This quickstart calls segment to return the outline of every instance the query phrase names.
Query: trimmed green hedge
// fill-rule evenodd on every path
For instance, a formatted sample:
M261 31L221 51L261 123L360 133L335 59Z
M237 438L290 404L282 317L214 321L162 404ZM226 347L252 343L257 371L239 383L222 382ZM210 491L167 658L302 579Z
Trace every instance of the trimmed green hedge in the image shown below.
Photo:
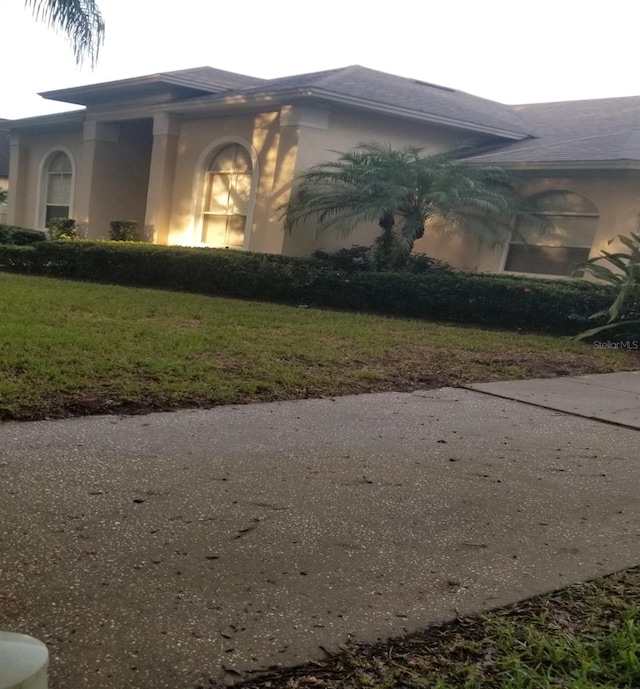
M6 225L0 224L0 244L7 244L23 246L45 241L46 237L44 233L36 230L32 230Z
M78 238L77 224L75 219L66 217L53 217L47 223L47 228L49 231L49 237L53 240L74 240Z
M359 245L355 245L349 249L341 249L336 252L331 253L320 250L313 251L312 258L323 265L342 272L350 273L364 271L376 272L377 268L374 254L371 247ZM420 274L437 271L446 271L453 272L453 267L445 262L420 253L412 253L401 268L397 272L406 272Z
M113 241L121 241L134 242L139 240L139 224L135 221L112 221L110 224L109 238Z
M574 334L598 323L588 319L590 315L609 306L615 296L612 288L579 281L552 281L505 276L437 271L425 274L358 272L347 274L310 259L222 250L82 241L78 242L43 242L30 247L0 246L0 266L10 271L125 285L168 289L207 294L381 313L414 318L455 321L463 323Z

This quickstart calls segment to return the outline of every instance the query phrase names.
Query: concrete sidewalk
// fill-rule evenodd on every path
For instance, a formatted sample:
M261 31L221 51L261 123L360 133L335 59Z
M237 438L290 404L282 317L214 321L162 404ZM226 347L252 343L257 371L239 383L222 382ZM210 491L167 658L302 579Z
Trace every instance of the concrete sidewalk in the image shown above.
M543 407L633 428L640 429L640 372L624 372L618 373L562 378L516 381L470 385L470 389Z
M97 417L52 422L0 423L0 629L29 633L47 642L52 655L50 689L186 689L201 676L230 680L247 671L316 658L351 638L370 641L409 631L461 614L491 608L640 562L638 431L468 390L447 389L232 407L134 417ZM599 379L603 388L612 382L625 392L637 373Z

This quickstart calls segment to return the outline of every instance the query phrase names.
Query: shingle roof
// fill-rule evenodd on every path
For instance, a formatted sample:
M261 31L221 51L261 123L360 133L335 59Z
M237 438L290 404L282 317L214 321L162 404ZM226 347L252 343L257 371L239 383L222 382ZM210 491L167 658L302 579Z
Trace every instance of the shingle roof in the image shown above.
M200 67L169 72L160 73L159 77L186 81L191 83L214 89L234 90L257 85L266 81L263 79L218 69L207 66Z
M354 105L367 108L390 107L399 115L419 117L466 130L487 132L511 139L519 139L527 136L528 132L520 117L508 106L452 89L389 74L355 65L338 69L266 80L207 67L160 73L137 78L47 92L40 95L56 100L86 105L127 93L138 95L144 90L148 93L156 93L160 87L175 89L174 102L182 102L194 96L214 101L236 96L246 97L310 91L319 97L350 100Z
M535 104L512 106L529 128L534 138L505 145L490 152L474 156L470 160L481 162L501 164L535 162L584 162L640 160L640 97L631 97Z
M116 98L121 98L126 95L140 96L144 93L157 97L164 92L170 93L175 100L201 95L223 93L239 90L263 83L262 79L205 66L196 68L154 74L114 81L56 90L40 93L44 98L83 105Z
M527 128L518 115L508 106L463 92L413 79L393 75L356 65L342 68L268 80L257 86L243 89L242 94L246 96L263 92L276 93L297 89L308 89L391 106L411 112L435 116L467 128L477 127L513 133L518 138L528 135Z
M170 99L178 106L196 101L205 108L209 102L225 108L226 99L247 99L265 97L297 98L308 97L337 101L357 107L440 124L460 129L487 133L514 140L472 157L469 161L501 164L640 161L640 97L617 98L508 106L453 89L353 65L336 69L266 80L208 67L200 67L46 93L44 96L76 103L104 102L117 94L146 92L153 95L160 89L170 89Z

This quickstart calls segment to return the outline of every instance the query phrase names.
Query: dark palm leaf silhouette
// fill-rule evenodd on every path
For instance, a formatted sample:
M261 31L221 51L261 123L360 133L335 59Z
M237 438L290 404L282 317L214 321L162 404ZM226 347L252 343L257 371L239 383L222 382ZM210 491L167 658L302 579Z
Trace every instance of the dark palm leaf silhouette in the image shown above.
M104 22L99 8L95 0L25 0L26 6L31 8L36 19L44 22L51 27L62 32L70 42L77 63L81 64L88 58L92 67L96 64L100 47L104 40Z
M542 232L549 228L547 219L537 213L534 204L518 194L513 177L501 168L462 164L453 153L424 154L423 149L416 147L394 149L387 145L373 142L339 154L338 160L316 166L299 178L297 192L284 208L286 229L290 231L297 225L311 219L317 221L319 231L333 230L345 236L362 223L377 223L382 231L376 243L379 251L407 256L411 251L415 241L423 236L428 224L441 231L463 230L474 234L492 247L504 246L513 236L521 237L521 229L535 227Z

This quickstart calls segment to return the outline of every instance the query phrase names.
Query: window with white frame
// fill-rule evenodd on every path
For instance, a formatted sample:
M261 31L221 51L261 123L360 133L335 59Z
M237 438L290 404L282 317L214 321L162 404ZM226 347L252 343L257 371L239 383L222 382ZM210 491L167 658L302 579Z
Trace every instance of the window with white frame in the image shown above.
M45 198L44 219L46 227L52 218L69 218L70 210L73 176L71 160L67 154L62 151L57 151L50 156L46 164L44 172Z
M588 259L598 225L598 212L595 206L586 198L576 193L563 191L555 191L542 194L535 199L541 213L546 216L553 226L544 234L535 229L524 228L521 232L522 236L515 239L509 245L504 268L505 271L553 276L569 276L573 274L577 266Z
M206 245L239 248L244 246L253 180L253 167L249 152L239 144L234 143L224 147L215 155L206 173L202 234L201 241Z

